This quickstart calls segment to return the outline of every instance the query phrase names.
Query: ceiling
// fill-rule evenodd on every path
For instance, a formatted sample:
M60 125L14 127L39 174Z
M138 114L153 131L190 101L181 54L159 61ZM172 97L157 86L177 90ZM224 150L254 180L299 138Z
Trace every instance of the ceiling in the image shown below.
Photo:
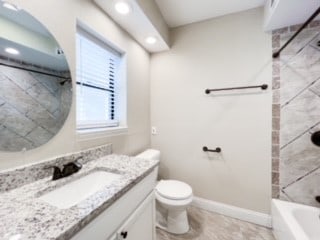
M279 29L285 27L303 23L319 8L320 4L320 0L282 0L280 1L275 1L273 6L271 6L266 10L265 15L265 24L264 28L267 32L275 29ZM316 19L320 19L319 15Z
M161 18L161 14L154 0L94 0L95 3L102 9L117 23L124 29L138 42L149 52L158 52L168 50L169 46L166 40L161 33L160 29L155 26L158 26L151 21L153 15L153 11L149 11L152 9L156 9L158 12L157 16ZM121 15L116 11L114 6L117 1L124 1L129 4L132 10L129 14L125 15ZM149 36L154 36L157 40L157 44L147 44L145 40ZM166 29L168 30L166 25L163 20L162 22ZM152 7L144 5L152 3ZM87 26L83 26L85 29L90 31ZM144 9L149 9L148 15ZM159 18L156 19L159 20Z
M8 40L1 37L0 38L0 55L5 56L9 57L7 58L18 60L18 62L22 62L39 66L46 67L53 70L60 71L67 71L69 70L68 65L64 56L65 55L53 56L40 51L37 51L37 49L30 48L21 44L17 42L12 42ZM19 50L20 54L18 55L11 55L5 52L4 49L8 46Z
M37 20L32 16L26 12L24 11L13 11L6 8L1 5L0 6L0 15L5 18L22 26L30 30L43 35L47 37L52 37L49 31Z
M27 63L49 68L59 71L65 71L69 69L64 55L57 55L55 51L60 48L51 34L38 20L24 10L15 11L7 9L0 3L0 22L11 22L16 24L10 26L10 30L8 29L0 31L0 56L6 56L6 57ZM20 35L24 32L19 31L19 27L26 30L29 34L28 37L32 36L33 42L36 43L31 45L25 44L29 41L19 41L27 37ZM20 53L19 55L11 55L5 52L5 48L9 47L17 49ZM11 26L20 26L16 28ZM47 51L43 51L44 47Z
M163 16L169 27L175 27L184 25L220 16L228 14L243 11L265 5L266 0L186 0L155 0Z

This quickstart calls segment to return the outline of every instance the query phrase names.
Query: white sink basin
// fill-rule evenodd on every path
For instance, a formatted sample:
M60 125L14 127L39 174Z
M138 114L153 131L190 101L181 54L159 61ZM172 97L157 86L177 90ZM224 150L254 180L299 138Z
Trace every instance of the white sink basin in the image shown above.
M71 207L79 203L89 197L93 194L110 184L121 177L122 175L100 170L91 173L76 180L66 184L59 188L53 190L38 198L48 203L61 209L66 209Z

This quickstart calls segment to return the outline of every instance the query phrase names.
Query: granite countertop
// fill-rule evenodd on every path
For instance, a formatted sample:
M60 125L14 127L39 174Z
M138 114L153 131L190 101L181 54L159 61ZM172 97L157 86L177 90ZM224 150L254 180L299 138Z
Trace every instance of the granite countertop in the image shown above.
M159 164L158 160L149 160L119 155L108 155L95 160L91 161L83 165L82 169L77 173L69 177L55 181L48 177L9 191L0 194L0 240L65 240L70 238L77 232L135 185L153 170ZM121 177L83 201L76 205L68 209L59 209L38 198L53 189L54 189L88 174L96 170L105 170L123 175Z

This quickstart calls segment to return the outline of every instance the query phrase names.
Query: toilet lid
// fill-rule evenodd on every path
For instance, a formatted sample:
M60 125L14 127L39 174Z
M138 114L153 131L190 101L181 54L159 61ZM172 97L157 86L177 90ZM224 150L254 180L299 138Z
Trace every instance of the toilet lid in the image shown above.
M192 188L187 184L183 182L175 180L162 180L157 184L156 189L157 193L163 197L168 199L179 200L186 199L192 196Z

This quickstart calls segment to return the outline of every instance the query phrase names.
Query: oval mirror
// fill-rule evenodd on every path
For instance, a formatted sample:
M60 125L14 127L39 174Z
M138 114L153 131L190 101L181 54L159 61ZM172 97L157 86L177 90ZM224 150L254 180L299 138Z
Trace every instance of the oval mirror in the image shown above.
M43 145L56 135L63 125L69 113L72 99L72 87L70 73L68 65L62 49L47 29L31 15L13 5L0 1L1 5L0 10L0 97L0 151L19 151L32 149Z

